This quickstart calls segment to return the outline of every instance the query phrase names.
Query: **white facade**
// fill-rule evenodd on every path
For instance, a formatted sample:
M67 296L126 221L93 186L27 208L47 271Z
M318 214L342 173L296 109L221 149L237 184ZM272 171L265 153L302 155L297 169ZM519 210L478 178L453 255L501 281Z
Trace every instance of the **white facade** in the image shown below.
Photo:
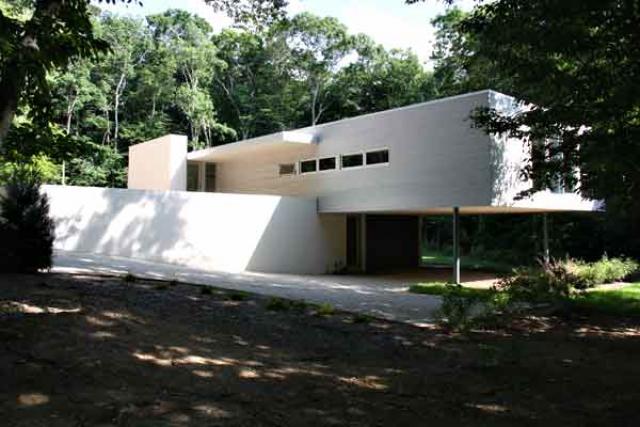
M491 91L482 91L267 136L188 153L186 137L171 135L131 147L129 154L129 190L117 190L47 187L58 228L57 249L153 259L226 271L253 271L299 273L327 273L348 264L367 269L368 261L406 266L406 259L418 259L419 231L417 216L437 213L448 214L457 206L461 213L497 213L595 210L597 205L574 194L539 193L521 201L517 196L531 184L520 179L520 171L527 157L527 146L521 141L488 134L474 127L470 116L477 107L493 107L508 112L517 107L513 98Z
M519 200L518 194L531 185L520 178L520 171L527 157L527 146L522 141L486 134L483 130L474 128L470 116L478 107L491 107L506 111L516 108L513 98L488 90L357 117L297 130L298 139L305 142L283 141L282 133L190 153L186 157L192 162L212 162L216 164L216 191L225 193L272 194L292 196L318 197L319 213L428 213L449 212L453 206L460 206L463 213L491 213L544 210L555 210L557 202L557 210L594 210L594 204L573 194L560 195L552 198ZM335 158L336 169L301 174L301 161ZM385 149L388 154L388 162L367 166L366 154ZM342 156L362 154L364 159L361 167L341 167ZM281 176L279 167L295 163L297 174Z
M316 215L316 200L275 196L218 194L166 191L148 191L62 186L45 186L44 190L50 200L50 213L56 224L55 249L155 260L200 268L230 272L253 271L276 273L324 274L334 271L345 264L345 218L337 215Z

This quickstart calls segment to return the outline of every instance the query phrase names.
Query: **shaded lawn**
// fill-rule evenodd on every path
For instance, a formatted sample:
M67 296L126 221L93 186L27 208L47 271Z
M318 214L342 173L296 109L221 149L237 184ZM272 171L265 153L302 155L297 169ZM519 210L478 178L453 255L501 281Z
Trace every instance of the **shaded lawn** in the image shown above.
M317 314L318 308L297 304L286 304L257 296L212 290L211 294L202 293L198 287L141 281L130 283L102 277L55 275L0 276L0 412L4 426L117 425L121 426L216 425L240 426L503 425L639 425L640 365L632 355L640 353L640 327L636 321L603 317L565 322L555 319L521 319L506 331L481 331L464 337L436 328L422 329L340 313L323 316Z
M610 315L640 317L640 283L626 285L617 289L594 289L574 297L568 300L568 305L580 313L591 314L597 313ZM415 293L441 296L451 294L466 298L472 298L481 301L488 300L491 296L493 291L488 288L453 287L444 283L423 283L410 286L409 292Z
M635 283L619 289L607 290L593 290L575 299L574 303L577 308L583 311L590 312L597 312L627 316L635 316L640 317L640 283Z

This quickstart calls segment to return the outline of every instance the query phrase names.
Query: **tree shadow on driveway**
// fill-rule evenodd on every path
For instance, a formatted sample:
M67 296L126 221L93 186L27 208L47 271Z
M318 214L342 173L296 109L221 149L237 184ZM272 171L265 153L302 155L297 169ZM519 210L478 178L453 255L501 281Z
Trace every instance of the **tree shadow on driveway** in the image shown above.
M129 283L112 277L52 275L0 275L0 413L6 426L124 425L254 425L426 425L601 424L634 425L640 420L638 412L640 368L629 355L640 351L639 326L619 321L576 321L568 323L540 318L521 330L478 332L464 337L436 328L424 329L342 313L321 317L316 307L302 304L279 307L265 297L215 290L210 295L193 286L138 280Z

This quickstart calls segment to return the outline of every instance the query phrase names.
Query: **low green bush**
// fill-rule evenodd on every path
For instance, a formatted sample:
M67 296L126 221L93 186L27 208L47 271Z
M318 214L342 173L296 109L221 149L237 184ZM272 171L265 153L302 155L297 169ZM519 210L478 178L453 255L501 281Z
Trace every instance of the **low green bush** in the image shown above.
M638 271L639 267L638 263L632 259L614 258L609 258L605 256L597 262L589 263L573 259L541 261L538 268L523 268L515 269L511 275L504 278L498 283L498 289L506 292L517 300L532 302L562 300L587 289L599 285L619 281Z
M228 296L228 299L232 301L243 301L249 298L250 294L248 292L242 291L233 291L235 292L231 292Z
M496 287L485 289L474 289L466 288L460 285L445 284L439 294L442 298L442 305L436 313L436 317L440 324L450 329L458 331L465 332L475 327L485 328L489 327L496 328L505 326L516 313L520 312L521 307L509 293L500 290ZM475 292L466 292L470 290Z
M127 272L122 278L123 282L128 283L135 283L138 279L135 275L130 272Z
M367 323L371 322L374 318L370 316L365 314L357 313L352 317L352 321L354 324Z
M541 262L539 268L529 267L525 267L514 269L512 274L501 279L496 286L497 290L506 293L514 300L520 301L535 302L550 301L563 299L571 295L578 278L573 265L562 261L553 260L548 262Z
M606 255L597 261L592 263L586 263L577 261L573 261L576 267L576 272L579 279L577 286L581 286L587 288L599 285L620 281L633 274L639 270L639 264L635 260L622 258L608 258Z
M329 316L334 315L336 311L335 307L328 303L324 303L317 305L315 311L317 315L322 316Z
M310 307L316 305L309 304L304 301L300 300L291 300L283 298L277 297L272 297L267 301L266 305L266 309L270 311L293 311L302 313L306 311Z

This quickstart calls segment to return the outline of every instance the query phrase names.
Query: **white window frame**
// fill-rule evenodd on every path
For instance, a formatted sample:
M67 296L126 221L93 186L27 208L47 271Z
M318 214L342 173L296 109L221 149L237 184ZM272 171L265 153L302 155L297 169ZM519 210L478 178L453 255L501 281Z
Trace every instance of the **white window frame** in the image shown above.
M390 151L388 147L382 147L380 148L370 149L364 152L364 162L365 166L370 168L373 167L385 167L389 166L391 158L390 153ZM366 154L369 153L379 152L382 151L387 151L388 155L388 161L383 163L379 163L369 164L367 162Z
M340 156L323 156L325 157L321 157L317 158L317 173L329 173L334 172L338 170L340 170ZM320 160L328 159L332 158L335 160L335 167L332 169L321 170L320 167Z
M357 152L347 153L339 155L339 169L342 170L354 170L361 169L365 167L366 158L364 152L365 151L359 151ZM355 155L361 155L362 157L362 165L358 166L354 166L344 167L343 166L342 158L346 156L352 156Z
M319 172L319 165L318 158L311 158L307 159L299 160L298 165L299 175L307 175L314 174ZM302 168L302 163L307 162L312 162L310 161L314 161L316 166L315 170L313 171L308 172L304 172Z

